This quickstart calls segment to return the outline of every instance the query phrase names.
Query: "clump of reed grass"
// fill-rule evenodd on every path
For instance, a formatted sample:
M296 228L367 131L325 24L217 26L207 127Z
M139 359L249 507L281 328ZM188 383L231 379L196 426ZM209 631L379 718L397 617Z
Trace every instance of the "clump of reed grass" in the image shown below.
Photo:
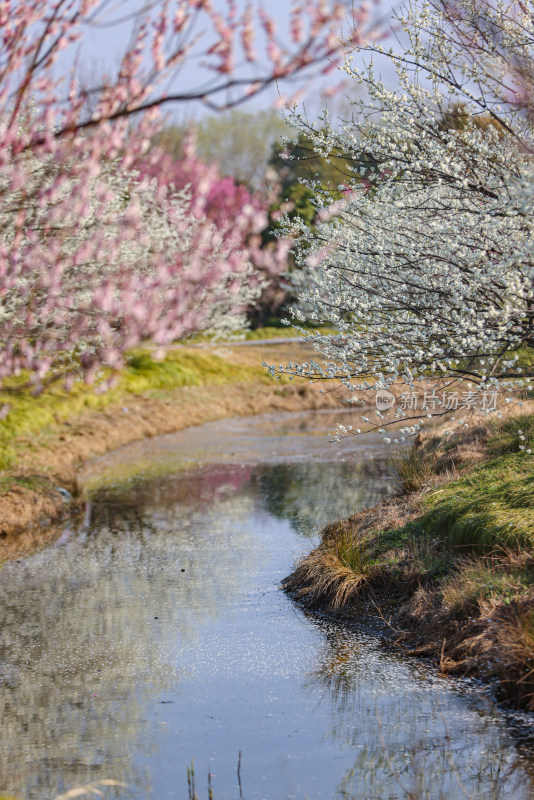
M534 612L531 599L523 604L515 604L507 615L500 623L497 629L497 648L504 663L503 676L500 681L502 691L505 696L513 698L530 711L534 710Z
M405 493L412 493L418 491L430 482L435 475L434 463L434 459L431 455L422 452L420 448L413 445L407 453L392 459L392 464L397 476L401 490Z
M499 420L493 420L491 424L492 434L488 442L488 450L491 456L498 456L513 453L518 453L521 446L526 447L531 447L534 442L534 414L524 414L519 416L512 416Z
M328 531L321 544L298 563L295 570L283 583L285 589L291 592L308 607L324 605L335 611L340 609L356 596L372 572L373 563L366 539L360 535L349 520L347 524L340 523L329 526Z

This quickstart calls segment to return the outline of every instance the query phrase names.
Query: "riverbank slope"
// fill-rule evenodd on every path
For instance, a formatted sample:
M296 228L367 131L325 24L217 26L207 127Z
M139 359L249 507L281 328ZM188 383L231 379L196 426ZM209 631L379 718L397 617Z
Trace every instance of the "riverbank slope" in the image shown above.
M493 684L500 697L534 711L534 455L528 454L534 440L534 407L528 403L519 413L503 419L479 419L467 430L451 438L434 431L419 436L408 454L396 463L402 491L399 495L324 528L319 546L300 561L284 585L302 604L350 617L370 610L383 616L392 642L411 654L434 656L443 672L477 676Z
M276 381L269 376L261 362L282 363L306 356L306 346L297 341L269 342L244 347L238 343L181 347L169 351L164 361L155 361L148 351L132 354L115 387L101 394L79 383L67 394L60 386L53 386L37 397L15 384L0 392L0 408L9 408L9 413L0 423L0 560L18 557L47 543L59 535L60 529L54 525L83 505L83 492L78 481L80 470L94 458L137 440L171 432L230 416L245 416L275 411L341 408L341 395L337 392L325 392L327 387L289 380Z

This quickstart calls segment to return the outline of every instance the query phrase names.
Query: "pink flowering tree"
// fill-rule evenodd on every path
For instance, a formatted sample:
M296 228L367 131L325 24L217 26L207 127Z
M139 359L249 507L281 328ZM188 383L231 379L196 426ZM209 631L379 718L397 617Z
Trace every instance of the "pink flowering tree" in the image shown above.
M208 0L165 0L131 16L132 37L115 74L103 77L93 88L77 82L74 68L68 81L58 72L82 40L88 26L97 25L101 4L95 0L0 0L0 260L0 380L28 369L38 384L46 376L83 374L91 381L101 365L118 368L126 351L148 337L162 346L241 311L253 286L249 262L267 257L255 251L255 238L264 222L262 209L235 186L233 225L221 225L215 214L217 181L204 171L191 171L185 190L140 176L138 170L158 125L157 109L170 103L199 101L216 110L237 105L272 84L287 81L294 93L293 79L307 79L332 69L342 50L338 26L347 17L341 5L321 0L291 6L286 40L278 35L274 20L262 9L255 18L251 5L228 0L224 13ZM347 36L357 45L370 23L368 10L353 12ZM195 87L188 81L187 72L200 62L208 78ZM178 74L180 90L168 90Z
M204 219L213 224L226 243L249 267L243 282L247 287L249 298L255 308L275 308L285 296L280 284L286 271L290 240L281 238L265 244L262 235L269 225L272 204L276 187L262 192L250 190L230 177L222 177L217 164L206 165L195 152L194 133L190 133L182 157L178 160L158 148L153 151L141 169L141 175L156 179L159 186L190 192L190 206L192 215L198 220Z

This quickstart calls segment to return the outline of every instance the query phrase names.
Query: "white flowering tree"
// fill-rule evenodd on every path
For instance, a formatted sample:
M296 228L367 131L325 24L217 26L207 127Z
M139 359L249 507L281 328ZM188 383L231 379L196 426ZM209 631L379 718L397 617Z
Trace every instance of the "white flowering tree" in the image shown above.
M335 128L325 115L313 126L296 116L293 122L312 139L318 153L341 155L354 164L353 177L342 177L342 199L333 205L317 194L318 215L313 229L300 220L288 225L297 242L296 253L304 272L299 285L299 305L293 310L296 324L305 317L335 329L336 335L308 335L322 358L289 367L289 372L312 379L335 378L354 392L355 401L363 390L391 388L394 383L410 393L418 381L436 380L441 388L457 389L460 381L469 380L473 396L534 378L534 275L533 228L531 190L533 131L529 120L509 91L517 82L507 64L513 53L523 63L534 36L533 3L485 3L457 0L452 21L450 5L427 2L410 5L398 18L411 43L402 54L386 53L396 66L400 89L390 90L380 79L371 60L362 71L349 59L344 70L365 91L352 105L352 117ZM424 408L424 416L454 410L445 403ZM469 29L476 8L478 29L486 32L484 47L475 37L476 28ZM401 415L420 417L421 413L402 410ZM370 53L384 52L379 45L368 48Z

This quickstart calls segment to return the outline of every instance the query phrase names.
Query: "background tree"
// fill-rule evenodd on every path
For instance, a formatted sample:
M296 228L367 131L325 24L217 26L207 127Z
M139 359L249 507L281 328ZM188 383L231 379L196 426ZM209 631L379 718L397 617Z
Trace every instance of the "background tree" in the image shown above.
M293 223L304 225L313 233L318 212L324 206L339 200L349 188L355 172L364 185L369 185L375 164L369 155L363 152L348 152L338 149L316 151L313 141L304 128L293 141L286 137L273 144L269 167L278 180L278 196L270 208L269 224L262 234L263 242L268 246L283 239ZM278 309L283 309L283 319L287 318L287 304L295 299L295 286L306 277L299 274L302 259L296 260L290 252L288 263L289 270L292 274L292 280L281 283L278 295ZM301 253L306 246L301 236L300 243ZM354 164L359 165L355 171Z
M336 327L340 335L310 337L325 359L321 364L310 362L294 368L294 372L313 379L336 377L356 393L369 388L385 388L399 381L409 394L417 381L434 377L438 387L454 388L461 378L472 382L471 394L481 400L492 390L534 377L530 355L534 345L532 204L527 208L520 187L531 171L532 128L515 105L500 109L494 90L494 62L490 39L485 61L463 57L466 44L449 25L447 13L430 3L411 5L398 19L411 39L406 54L389 54L396 64L401 90L391 91L375 73L372 63L360 73L349 62L344 69L357 81L365 85L367 97L354 102L352 117L335 129L325 116L317 122L314 134L296 115L296 124L309 135L318 154L334 151L361 153L362 142L377 164L373 192L354 175L349 193L331 207L325 202L313 230L301 219L287 222L288 231L297 239L296 258L307 275L299 287L299 298L313 321ZM499 17L510 49L516 36L518 52L523 54L524 28L534 21L529 7L525 5ZM424 409L425 415L452 411L435 400ZM464 103L469 112L458 125L458 102ZM304 317L298 308L293 311L297 320ZM480 87L473 100L473 86Z
M263 189L273 146L289 129L278 111L271 109L266 109L255 111L245 111L241 109L233 109L217 116L211 115L193 124L196 137L196 149L199 156L206 164L215 163L223 176L233 178L236 182L255 190ZM157 142L165 152L177 159L182 157L184 145L191 125L167 125L157 137Z
M263 325L284 299L285 293L281 287L287 267L289 242L282 238L265 244L262 235L269 223L269 208L273 195L267 191L251 191L231 177L223 177L219 171L217 162L208 165L198 156L194 135L190 134L182 147L182 157L178 160L167 153L160 153L141 167L143 174L155 178L160 186L173 190L181 189L190 192L191 210L195 218L214 225L223 241L231 243L234 252L247 262L250 268L243 277L247 288L244 292L235 290L234 297L222 294L232 305L238 303L242 324L244 310L256 326ZM231 324L234 331L240 327L238 317L232 316L230 306L225 326L226 332ZM247 294L249 300L243 304L243 298Z

